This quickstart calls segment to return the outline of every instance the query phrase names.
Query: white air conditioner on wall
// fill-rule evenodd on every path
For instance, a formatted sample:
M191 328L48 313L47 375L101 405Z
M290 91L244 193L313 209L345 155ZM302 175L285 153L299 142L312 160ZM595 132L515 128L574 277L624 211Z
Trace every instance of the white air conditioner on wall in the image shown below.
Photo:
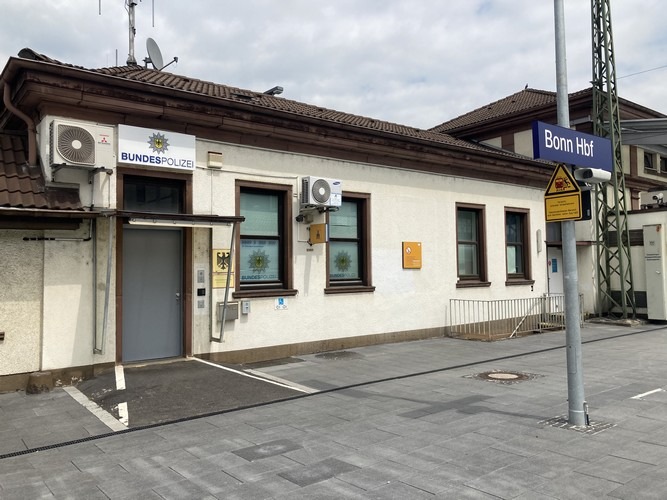
M113 157L113 128L94 124L83 123L58 120L51 120L49 127L49 145L48 156L50 165L70 165L84 167L100 167L111 168L115 167L115 161Z
M115 179L111 176L116 167L116 158L114 134L114 127L95 123L64 119L47 115L37 126L38 134L39 153L46 181L60 186L73 187L78 186L82 205L89 207L110 207L115 189Z
M339 180L316 177L316 176L302 177L301 196L301 209L314 208L341 207L342 202L342 182Z

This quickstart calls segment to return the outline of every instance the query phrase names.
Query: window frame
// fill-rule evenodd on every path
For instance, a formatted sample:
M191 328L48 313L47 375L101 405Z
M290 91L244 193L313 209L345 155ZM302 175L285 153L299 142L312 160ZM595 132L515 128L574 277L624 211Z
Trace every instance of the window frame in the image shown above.
M485 215L485 205L462 203L456 203L456 260L457 282L456 286L459 288L470 287L487 287L492 284L487 280L487 261ZM463 243L471 243L467 240L459 240L459 213L464 211L477 213L477 255L478 275L461 275L459 272L459 266L460 258L459 245Z
M249 181L237 180L235 187L235 204L236 215L241 215L240 203L243 192L273 195L278 195L279 205L278 222L279 260L280 279L276 282L255 284L242 283L240 274L241 264L241 241L245 238L253 239L253 235L242 235L243 223L235 237L235 254L234 261L237 278L235 284L235 290L232 295L235 298L294 296L298 291L293 288L293 272L292 257L293 253L292 234L292 186Z
M330 247L330 243L337 240L330 237L326 247L326 285L324 291L325 294L354 293L359 292L372 292L376 289L372 284L371 239L370 194L364 193L342 192L342 202L353 202L357 205L358 223L358 236L357 240L360 246L360 270L359 268L360 279L356 280L332 280L330 277L330 262L331 256ZM331 213L327 212L326 223L330 224ZM350 239L342 238L341 241L345 241Z
M511 207L505 207L504 214L505 246L505 257L506 285L531 285L535 283L532 277L530 234L530 209ZM516 246L516 242L508 243L507 234L508 214L521 216L521 235L522 259L523 273L509 273L507 257L507 250L510 245Z

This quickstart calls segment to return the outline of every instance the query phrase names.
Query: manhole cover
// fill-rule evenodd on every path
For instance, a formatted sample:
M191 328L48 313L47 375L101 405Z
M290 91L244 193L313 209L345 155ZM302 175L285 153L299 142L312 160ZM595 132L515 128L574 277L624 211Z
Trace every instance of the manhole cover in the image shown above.
M534 374L503 370L495 370L493 371L489 371L467 376L469 378L473 378L505 384L511 384L533 379L539 376Z
M334 351L332 352L328 352L317 354L315 358L330 360L337 360L356 359L363 358L362 354L356 352L346 351Z

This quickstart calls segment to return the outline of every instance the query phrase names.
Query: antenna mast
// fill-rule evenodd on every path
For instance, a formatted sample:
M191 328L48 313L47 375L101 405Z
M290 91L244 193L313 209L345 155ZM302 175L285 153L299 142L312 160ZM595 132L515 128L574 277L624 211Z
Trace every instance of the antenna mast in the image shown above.
M136 32L135 23L135 8L137 4L135 0L125 0L126 4L126 8L128 12L129 18L129 50L127 62L127 65L136 65L137 63L134 54L134 41Z

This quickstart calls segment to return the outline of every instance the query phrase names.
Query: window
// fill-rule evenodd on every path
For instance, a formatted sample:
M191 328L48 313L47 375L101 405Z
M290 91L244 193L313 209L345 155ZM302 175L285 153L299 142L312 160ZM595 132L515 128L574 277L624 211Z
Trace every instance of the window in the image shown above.
M489 284L486 280L486 270L484 236L484 206L457 204L457 243L458 281L457 286L488 286Z
M530 257L528 211L521 209L505 209L505 216L506 256L507 276L507 284L532 284L531 278L529 255Z
M237 255L238 283L234 297L255 296L294 295L296 291L292 290L291 263L291 204L291 188L287 186L278 186L254 183L237 182L237 213L246 219L240 226Z
M183 197L183 182L178 180L158 177L143 177L124 175L123 188L123 209L129 211L163 213L183 213L184 204Z
M329 241L327 249L327 287L324 293L332 293L370 291L374 290L371 281L369 196L361 194L344 194L340 210L328 212L329 236Z

